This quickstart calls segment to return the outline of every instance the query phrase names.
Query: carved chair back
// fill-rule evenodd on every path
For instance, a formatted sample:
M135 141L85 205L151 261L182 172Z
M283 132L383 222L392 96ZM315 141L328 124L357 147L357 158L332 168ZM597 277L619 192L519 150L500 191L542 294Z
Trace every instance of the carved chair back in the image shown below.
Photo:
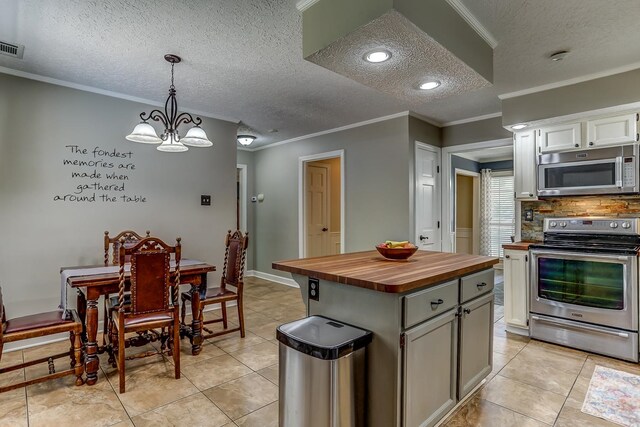
M0 286L0 317L2 324L1 322L0 331L0 360L2 359L2 355L4 339L3 334L4 336L4 332L6 325L6 318L4 305L3 304L2 289Z
M224 264L221 281L221 289L225 289L226 285L230 285L236 287L240 293L243 285L243 280L246 252L248 245L248 233L243 234L240 230L233 231L229 230L225 240L225 255Z
M104 264L109 266L109 250L112 248L111 264L116 265L118 264L119 248L122 245L121 241L124 237L124 245L129 248L144 238L135 232L130 230L121 231L116 237L109 237L109 231L104 231ZM150 237L150 231L146 231L146 237ZM130 262L128 258L126 262Z
M132 247L125 247L123 237L119 249L120 280L118 297L119 303L118 311L124 312L124 293L126 284L125 273L125 267L127 256L131 259L130 281L131 305L128 316L173 310L177 305L178 287L180 280L181 239L177 238L176 246L168 245L160 239L153 237L148 237L141 240ZM174 254L175 264L175 280L171 282L170 263L172 253ZM170 289L173 289L173 301L176 306L170 307Z

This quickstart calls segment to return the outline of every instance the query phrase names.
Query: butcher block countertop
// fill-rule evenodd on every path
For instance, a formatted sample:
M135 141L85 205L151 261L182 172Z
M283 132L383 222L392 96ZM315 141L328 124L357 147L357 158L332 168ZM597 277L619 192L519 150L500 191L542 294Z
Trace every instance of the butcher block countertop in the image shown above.
M528 250L530 245L536 244L542 242L536 241L518 241L520 242L510 243L504 244L502 245L503 249L516 250Z
M484 256L425 251L417 251L409 260L389 260L383 257L375 250L337 255L275 262L271 265L274 269L334 282L389 293L402 293L428 287L444 281L487 269L498 263L499 259Z

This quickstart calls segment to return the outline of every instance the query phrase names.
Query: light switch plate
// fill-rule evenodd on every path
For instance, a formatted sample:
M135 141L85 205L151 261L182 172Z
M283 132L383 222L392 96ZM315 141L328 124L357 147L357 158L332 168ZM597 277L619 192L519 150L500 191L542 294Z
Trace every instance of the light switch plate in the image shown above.
M204 206L210 206L211 204L211 196L209 195L201 195L201 205Z

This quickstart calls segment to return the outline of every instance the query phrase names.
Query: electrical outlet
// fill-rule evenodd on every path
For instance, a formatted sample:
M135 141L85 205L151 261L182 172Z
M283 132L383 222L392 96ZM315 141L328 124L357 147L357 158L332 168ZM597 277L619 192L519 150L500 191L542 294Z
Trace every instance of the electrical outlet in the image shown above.
M308 281L308 296L309 300L312 300L319 301L319 279L313 278L309 278Z
M201 205L204 206L210 206L211 204L211 196L209 195L201 195Z
M526 209L525 212L525 221L533 221L533 209Z

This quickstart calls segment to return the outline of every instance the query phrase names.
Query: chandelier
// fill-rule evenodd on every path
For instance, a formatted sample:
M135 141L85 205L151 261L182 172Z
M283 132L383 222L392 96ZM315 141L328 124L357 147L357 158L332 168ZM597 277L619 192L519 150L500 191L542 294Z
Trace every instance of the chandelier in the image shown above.
M199 117L194 117L188 113L178 114L178 109L176 97L176 90L174 84L174 65L181 62L181 57L171 54L167 54L163 57L171 64L171 84L169 88L169 95L164 106L164 112L155 109L148 113L143 112L139 115L142 120L126 138L130 141L147 144L160 144L156 149L165 152L183 152L188 150L187 146L200 147L209 147L213 145L200 125L203 120ZM162 123L164 130L162 134L158 136L154 127L149 124L150 119ZM178 131L178 126L182 124L191 124L195 125L181 138Z

